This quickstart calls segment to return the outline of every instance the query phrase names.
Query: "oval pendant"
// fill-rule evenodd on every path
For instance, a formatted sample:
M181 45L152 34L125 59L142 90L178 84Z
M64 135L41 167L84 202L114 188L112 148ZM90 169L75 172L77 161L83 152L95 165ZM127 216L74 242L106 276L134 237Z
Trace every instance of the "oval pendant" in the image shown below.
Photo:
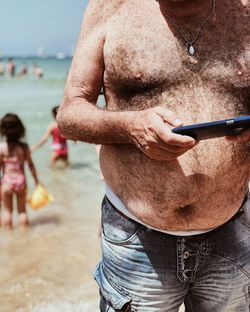
M188 45L187 49L189 54L192 56L195 54L195 50L192 44L188 44Z

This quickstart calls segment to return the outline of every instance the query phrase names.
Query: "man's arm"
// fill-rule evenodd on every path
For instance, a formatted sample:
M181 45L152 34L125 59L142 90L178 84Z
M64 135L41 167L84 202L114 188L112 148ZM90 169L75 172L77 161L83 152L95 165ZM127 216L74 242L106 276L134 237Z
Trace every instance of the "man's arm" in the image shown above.
M247 130L242 131L242 133L241 133L236 136L230 136L226 138L230 141L233 141L237 143L242 143L249 142L250 140L250 129L245 129Z
M100 0L92 0L89 5L86 11L77 47L66 84L64 98L57 116L57 120L60 131L66 138L73 140L78 140L96 144L128 143L136 145L142 152L153 159L168 160L179 156L195 145L195 141L190 137L173 134L169 126L179 126L182 124L174 113L162 107L156 107L141 111L135 111L111 112L107 110L103 110L96 107L96 103L103 83L104 66L103 51L105 40L107 22L117 11L122 4L126 2L125 0L112 0L108 1Z
M64 98L58 113L57 118L59 128L62 134L69 139L85 141L91 143L128 143L128 139L124 133L123 119L124 113L111 112L97 108L96 103L103 84L104 63L103 58L103 48L105 40L105 30L107 21L114 13L114 11L118 9L110 4L103 5L104 1L91 0L85 14L77 47L66 84ZM119 1L115 0L111 0L110 2Z

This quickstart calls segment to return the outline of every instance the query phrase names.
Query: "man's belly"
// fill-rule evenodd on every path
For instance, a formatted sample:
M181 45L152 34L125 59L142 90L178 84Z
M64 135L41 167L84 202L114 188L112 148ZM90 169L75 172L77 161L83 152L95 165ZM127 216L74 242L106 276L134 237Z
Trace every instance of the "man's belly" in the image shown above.
M225 138L201 141L193 150L191 150L174 161L156 161L149 158L132 145L111 145L103 146L101 150L101 166L105 180L126 206L135 216L147 224L163 230L203 230L213 228L222 224L231 218L240 207L247 189L249 177L249 152L246 144L238 144L226 141Z

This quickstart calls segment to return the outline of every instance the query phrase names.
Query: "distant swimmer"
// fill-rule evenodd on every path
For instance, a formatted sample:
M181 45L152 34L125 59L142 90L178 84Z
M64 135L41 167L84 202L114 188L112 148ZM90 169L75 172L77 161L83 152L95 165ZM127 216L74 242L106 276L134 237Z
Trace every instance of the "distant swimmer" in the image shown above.
M42 68L40 67L35 63L33 65L33 71L34 75L38 78L42 78L44 75Z
M23 63L25 64L22 64L22 66L18 75L19 77L23 77L28 75L28 68L27 64Z
M3 62L0 58L0 76L3 76L5 72L5 67Z
M8 75L12 77L16 76L15 75L16 70L16 66L14 61L13 58L9 58L7 63L6 70Z
M64 136L61 135L57 126L56 120L55 121L49 125L46 131L39 141L31 148L32 153L33 152L35 151L46 143L51 136L52 140L52 153L50 161L50 163L53 167L58 160L62 160L66 166L69 164L68 159L68 149L67 142ZM55 120L59 106L57 106L52 109L52 113Z

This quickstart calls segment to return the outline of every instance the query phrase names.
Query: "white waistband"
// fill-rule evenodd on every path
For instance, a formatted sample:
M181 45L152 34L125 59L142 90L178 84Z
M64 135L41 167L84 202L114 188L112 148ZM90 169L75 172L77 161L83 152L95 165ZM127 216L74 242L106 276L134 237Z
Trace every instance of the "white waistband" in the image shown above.
M131 219L141 224L150 229L158 231L163 233L172 235L177 236L190 236L202 234L212 231L214 228L207 230L200 230L180 231L166 231L155 228L147 224L146 224L137 218L134 214L129 211L117 195L113 192L111 188L106 184L105 187L106 191L106 195L109 200L117 210L118 210L126 216Z

